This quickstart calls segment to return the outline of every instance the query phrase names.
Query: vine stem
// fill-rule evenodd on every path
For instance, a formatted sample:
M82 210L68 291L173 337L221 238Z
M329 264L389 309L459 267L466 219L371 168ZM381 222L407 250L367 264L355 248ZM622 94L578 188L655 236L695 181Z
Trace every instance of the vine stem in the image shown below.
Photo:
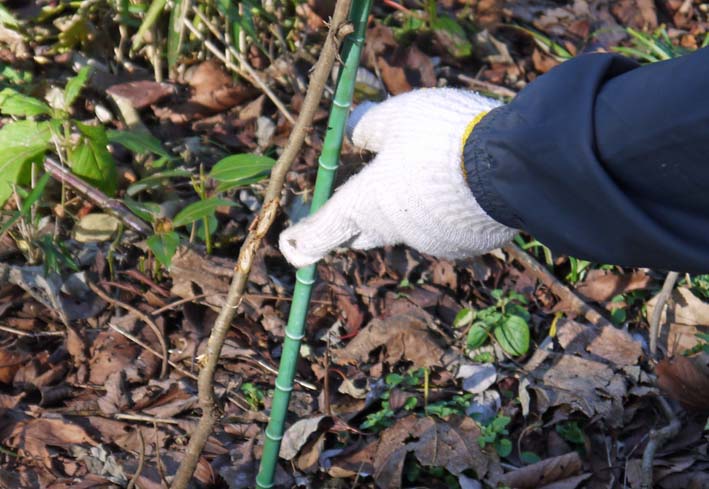
M256 253L263 239L276 217L281 193L287 172L300 151L320 102L327 81L337 56L340 40L341 28L345 25L352 0L337 0L329 26L328 34L312 74L302 108L285 148L273 168L261 211L251 226L245 241L241 248L225 303L216 319L208 340L203 365L199 373L198 384L199 402L202 412L198 425L192 433L183 459L172 483L172 489L186 489L192 477L206 443L221 415L214 392L214 376L223 344L233 318L244 296L244 292Z

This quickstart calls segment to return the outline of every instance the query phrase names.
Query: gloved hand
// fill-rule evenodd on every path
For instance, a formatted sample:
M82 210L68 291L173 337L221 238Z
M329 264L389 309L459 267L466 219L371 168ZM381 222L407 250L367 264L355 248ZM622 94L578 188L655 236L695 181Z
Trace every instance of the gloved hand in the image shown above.
M356 108L349 119L348 130L355 146L379 153L359 174L345 183L318 212L284 231L280 237L279 246L286 259L297 268L316 262L333 249L340 246L363 249L402 243L428 254L445 258L460 258L483 254L509 241L517 231L498 223L488 216L478 204L465 179L462 163L462 146L476 117L497 106L498 102L469 91L443 88L418 90L393 97L380 104L365 103Z

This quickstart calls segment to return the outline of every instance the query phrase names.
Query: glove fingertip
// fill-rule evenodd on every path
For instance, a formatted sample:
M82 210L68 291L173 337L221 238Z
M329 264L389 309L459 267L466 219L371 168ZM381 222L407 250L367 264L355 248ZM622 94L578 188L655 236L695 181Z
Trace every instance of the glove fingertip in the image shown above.
M317 256L303 251L303 247L296 228L292 227L282 232L279 238L279 248L286 259L290 264L297 268L304 267L316 263L323 255Z
M350 114L347 121L346 130L347 137L353 141L354 133L356 127L367 112L378 105L377 103L369 101L364 101L357 106Z

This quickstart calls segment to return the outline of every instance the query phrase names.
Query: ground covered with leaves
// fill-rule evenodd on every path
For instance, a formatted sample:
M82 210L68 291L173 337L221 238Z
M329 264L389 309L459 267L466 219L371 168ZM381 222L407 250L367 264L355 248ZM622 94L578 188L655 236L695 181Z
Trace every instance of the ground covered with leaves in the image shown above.
M0 204L0 488L122 487L168 487L199 417L196 381L210 330L227 291L236 255L262 202L264 182L301 109L309 75L327 31L333 1L191 2L12 0L0 8ZM627 269L555 255L530 236L520 235L512 245L483 257L452 263L401 247L334 254L319 265L276 481L282 487L641 488L649 476L658 488L709 488L706 412L709 408L709 276L680 276L661 316L657 354L650 353L648 328L665 275L647 269ZM355 98L376 100L423 86L467 87L504 101L549 69L584 51L618 51L644 62L662 61L706 45L709 4L688 0L555 1L505 2L501 0L391 1L374 2ZM195 487L253 488L295 277L276 247L278 232L307 213L335 77L334 73L304 148L288 175L280 216L257 255L243 303L227 337L215 385L225 415L208 442L195 475ZM357 171L369 157L344 144L341 179Z

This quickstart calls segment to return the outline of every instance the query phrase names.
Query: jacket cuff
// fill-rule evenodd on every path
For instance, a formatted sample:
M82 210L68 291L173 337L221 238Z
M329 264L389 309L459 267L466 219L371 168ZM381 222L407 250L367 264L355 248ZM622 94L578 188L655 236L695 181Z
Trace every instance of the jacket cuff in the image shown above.
M479 121L464 143L463 154L463 164L468 184L477 202L490 217L501 224L516 229L521 229L525 228L523 219L515 213L506 203L493 184L492 176L496 163L486 148L485 143L488 134L492 131L496 121L503 117L504 113L509 110L509 106L504 105L493 109Z

